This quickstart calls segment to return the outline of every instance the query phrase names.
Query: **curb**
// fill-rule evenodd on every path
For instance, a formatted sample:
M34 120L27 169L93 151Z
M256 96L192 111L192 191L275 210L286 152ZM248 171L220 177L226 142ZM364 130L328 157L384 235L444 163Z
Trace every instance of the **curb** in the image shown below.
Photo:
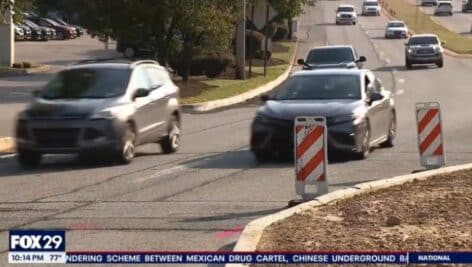
M444 49L444 53L449 56L457 58L472 58L472 55L470 54L460 54L453 51L449 49L445 48ZM391 15L388 11L387 12L383 6L381 10L383 14L384 13L385 16L391 20L397 20L399 19ZM410 35L414 35L415 33L412 29L408 27L408 32ZM438 24L442 26L441 24L436 22ZM443 27L445 27L444 25ZM452 30L451 32L453 32Z
M251 221L244 229L233 250L236 252L253 252L257 250L257 246L265 229L274 223L282 220L295 214L312 208L335 203L338 201L351 198L357 195L373 192L378 190L400 185L417 180L425 180L433 176L447 174L459 171L472 169L472 163L460 165L422 172L421 173L409 174L401 176L369 182L361 183L349 188L335 191L316 198L313 200L268 216ZM248 266L243 264L229 264L225 266L239 267Z
M8 77L21 76L30 74L39 73L45 72L50 70L50 66L48 65L42 65L37 67L25 69L18 69L12 68L7 71L3 72L0 73L0 77Z
M9 137L0 137L0 155L3 154L14 153L15 151L15 142L13 138Z
M293 54L289 62L289 65L285 71L279 76L275 79L265 84L241 94L232 97L221 99L205 102L194 104L181 105L183 111L189 113L201 113L242 103L272 90L276 87L280 85L283 81L289 77L291 71L294 66L294 62L296 54L298 47L298 41L296 41Z

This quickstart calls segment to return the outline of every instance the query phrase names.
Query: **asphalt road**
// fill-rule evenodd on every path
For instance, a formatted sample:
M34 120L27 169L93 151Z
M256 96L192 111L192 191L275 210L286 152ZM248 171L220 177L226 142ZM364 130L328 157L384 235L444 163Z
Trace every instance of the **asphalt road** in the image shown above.
M472 12L466 13L462 13L461 8L462 10L462 0L452 0L453 4L453 16L434 16L434 11L435 7L420 7L422 11L426 14L431 15L432 19L441 24L450 30L468 37L472 37L471 29L472 25ZM418 2L418 0L408 0L406 1L415 6ZM418 22L421 23L421 20Z
M251 220L286 208L288 200L295 199L293 163L280 161L261 165L257 164L248 150L249 126L259 104L253 103L248 105L206 114L184 116L182 148L178 154L161 156L158 146L151 145L141 148L139 157L129 166L106 166L102 164L86 165L72 157L50 156L39 170L21 171L13 158L0 160L0 250L0 262L6 262L7 230L14 227L41 228L67 228L67 250L227 250L232 248L242 228ZM407 72L404 67L404 40L383 40L384 28L388 20L384 17L360 17L358 26L335 26L334 8L343 1L320 1L317 7L307 9L301 21L299 57L303 57L309 47L322 44L353 44L368 60L367 67L375 70L386 86L395 92L398 121L398 138L393 149L377 149L366 161L330 160L329 175L330 191L363 182L405 174L420 169L416 141L414 105L420 101L437 101L441 103L445 135L445 149L448 165L472 162L471 122L470 91L472 60L446 57L444 69L419 68Z

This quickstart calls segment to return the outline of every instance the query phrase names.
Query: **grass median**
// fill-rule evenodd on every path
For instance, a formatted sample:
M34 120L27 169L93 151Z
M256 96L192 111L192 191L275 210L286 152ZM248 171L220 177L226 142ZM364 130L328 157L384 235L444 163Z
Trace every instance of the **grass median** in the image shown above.
M263 60L253 60L252 77L245 80L234 80L234 70L230 70L225 74L214 79L210 79L203 77L193 77L187 82L179 81L175 83L181 88L182 100L182 104L192 104L231 97L249 91L275 79L283 73L292 62L290 62L295 49L295 42L273 42L272 57L268 63L267 74L264 78L263 71ZM248 66L245 70L248 71Z
M383 0L382 4L388 12L397 18L406 22L410 29L419 34L422 33L434 33L438 35L440 39L446 42L446 48L460 54L472 54L472 38L468 38L452 31L434 21L431 17L420 10L416 11L416 6L410 4L402 0Z

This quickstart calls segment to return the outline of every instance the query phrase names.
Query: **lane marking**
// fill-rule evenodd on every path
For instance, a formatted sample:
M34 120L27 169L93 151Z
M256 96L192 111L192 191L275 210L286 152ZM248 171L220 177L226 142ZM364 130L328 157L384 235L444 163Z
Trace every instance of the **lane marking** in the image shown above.
M401 78L400 78L396 81L399 83L405 83L405 79Z
M400 90L396 91L396 95L400 95L404 94L404 90L402 89L398 89Z
M16 156L16 154L9 154L5 155L1 155L0 158L1 159L5 159L12 158Z
M388 64L392 63L391 62L389 58L388 58L384 60L386 61L385 62Z

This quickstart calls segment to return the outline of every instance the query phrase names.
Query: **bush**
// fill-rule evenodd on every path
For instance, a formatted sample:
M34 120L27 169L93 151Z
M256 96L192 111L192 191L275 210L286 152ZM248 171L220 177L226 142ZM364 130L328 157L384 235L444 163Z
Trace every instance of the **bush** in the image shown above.
M272 39L274 37L277 32L278 26L278 24L274 22L267 24L263 29L262 31L265 35L266 36L270 39Z
M201 56L194 58L190 64L190 75L195 76L200 75L204 75L210 78L215 78L226 70L229 65L233 63L233 57L228 55L207 55L205 56ZM178 61L170 62L171 67L176 71L178 75L183 76L185 69L185 65L183 60Z
M14 68L23 68L23 63L21 62L16 62L18 63L13 63L12 66Z
M30 68L34 67L34 64L30 62L23 62L23 68Z
M258 52L262 50L264 43L265 37L262 33L255 31L252 32L252 36L250 30L246 30L246 57L255 57Z
M287 26L285 25L278 25L277 28L277 30L273 38L274 41L286 40L288 36L289 31Z

